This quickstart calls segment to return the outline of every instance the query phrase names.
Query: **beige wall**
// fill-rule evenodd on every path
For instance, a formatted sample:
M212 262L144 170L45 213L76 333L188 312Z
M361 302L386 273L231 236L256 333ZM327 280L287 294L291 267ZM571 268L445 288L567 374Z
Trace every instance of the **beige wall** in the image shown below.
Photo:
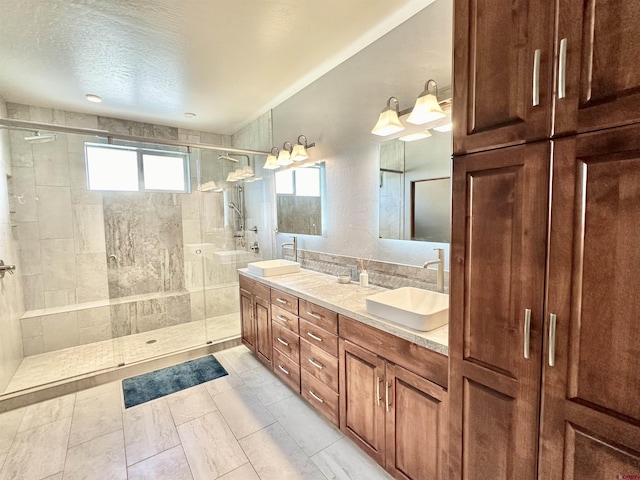
M379 189L378 162L379 142L387 140L370 133L388 98L393 95L399 98L401 110L410 107L421 92L427 79L434 78L441 88L451 85L451 1L438 0L295 95L273 109L274 146L281 147L284 141L295 141L298 135L303 134L318 146L310 152L313 159L326 160L326 217L323 237L300 235L299 248L352 256L371 255L375 259L421 266L425 260L437 257L433 247L446 245L379 238L378 199ZM278 245L289 239L281 234L277 240Z

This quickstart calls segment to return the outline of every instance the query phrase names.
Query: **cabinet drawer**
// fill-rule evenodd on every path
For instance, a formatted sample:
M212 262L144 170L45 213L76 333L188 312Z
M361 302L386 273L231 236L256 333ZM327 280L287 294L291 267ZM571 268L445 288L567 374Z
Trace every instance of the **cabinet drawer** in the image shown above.
M318 348L301 338L300 345L300 362L301 368L310 374L336 392L339 390L338 382L338 358L333 356Z
M445 388L448 386L448 360L446 356L359 322L346 316L340 315L340 336L345 339L363 347L372 352L378 352L390 361L407 369Z
M294 362L279 351L274 349L273 352L273 371L278 376L294 390L298 393L300 393L300 366Z
M301 382L302 384L301 393L303 397L333 423L334 425L339 426L339 396L325 385L307 372L306 370L301 370Z
M297 334L287 329L276 323L272 323L272 328L273 348L284 354L297 364L299 364L299 338Z
M239 282L240 288L244 289L250 292L254 295L263 299L268 300L270 299L270 287L248 278L241 275L239 277Z
M298 315L298 298L292 295L273 289L271 291L271 303L295 315Z
M310 343L318 347L332 355L337 357L338 351L338 337L300 318L300 337L306 340Z
M327 331L336 335L338 334L338 315L337 313L323 307L318 306L305 300L300 299L299 314L301 318L303 318L311 323L320 327Z
M272 323L277 323L297 334L299 333L298 317L295 315L283 309L276 305L272 304Z

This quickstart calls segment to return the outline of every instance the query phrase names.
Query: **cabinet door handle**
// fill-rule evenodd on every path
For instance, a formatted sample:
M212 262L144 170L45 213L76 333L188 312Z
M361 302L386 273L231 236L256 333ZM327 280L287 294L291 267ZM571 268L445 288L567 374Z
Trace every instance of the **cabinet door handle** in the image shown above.
M380 377L376 377L376 400L377 406L380 406L380 402L381 398L380 393L380 384L381 380Z
M541 53L541 49L536 49L534 52L533 78L532 101L532 106L539 106L540 86L540 71Z
M276 318L279 320L286 322L290 321L285 317L281 315L277 315Z
M566 68L567 46L568 41L567 38L563 38L560 42L559 52L558 67L558 98L562 99L566 97Z
M386 388L385 395L386 407L386 411L389 412L390 410L390 400L389 396L390 382L386 382L385 385L385 390Z
M321 403L324 403L324 400L320 397L316 395L313 391L309 390L308 389L308 393L316 400Z
M555 351L556 329L557 318L556 314L550 313L549 336L549 348L548 352L549 356L548 361L550 367L555 366Z
M319 342L323 341L321 340L323 339L317 336L311 332L308 332L307 335L313 339Z
M287 375L291 374L285 369L285 368L280 365L278 365L278 367L281 371Z
M310 316L314 318L320 320L324 318L320 315L314 313L310 311L305 312Z
M276 301L282 304L285 304L285 306L288 302L287 301L282 299L278 297L276 297Z
M285 346L289 346L289 343L279 337L278 336L277 341L280 343Z
M530 336L531 314L531 309L525 309L524 326L524 358L529 360L530 356Z
M313 358L309 358L308 361L310 363L314 366L319 369L323 369L324 367L322 364L314 360Z

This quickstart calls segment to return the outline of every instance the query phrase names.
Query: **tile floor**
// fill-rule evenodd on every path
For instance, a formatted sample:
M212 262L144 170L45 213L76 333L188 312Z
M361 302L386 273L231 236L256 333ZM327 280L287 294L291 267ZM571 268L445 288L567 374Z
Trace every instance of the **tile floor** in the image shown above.
M391 478L371 459L256 360L243 345L214 354L228 371L229 375L126 410L123 405L121 382L116 382L8 412L0 414L0 480L150 479L155 480L208 479L234 480L349 479L374 480Z
M122 363L129 364L187 349L203 345L209 340L214 342L240 335L240 321L239 312L211 318L204 321L196 321L147 332L31 356L24 358L4 393L14 392L89 373L113 368ZM151 339L154 343L148 344Z

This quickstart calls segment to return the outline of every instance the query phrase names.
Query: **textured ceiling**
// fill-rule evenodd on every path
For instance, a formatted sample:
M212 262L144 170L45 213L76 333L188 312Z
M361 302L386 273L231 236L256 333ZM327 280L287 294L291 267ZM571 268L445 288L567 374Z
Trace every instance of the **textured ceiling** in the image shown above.
M432 0L65 0L1 0L0 5L0 96L8 101L230 134L295 93L429 4ZM99 94L105 102L92 105L84 99L85 93ZM183 112L196 112L196 118L185 119Z

